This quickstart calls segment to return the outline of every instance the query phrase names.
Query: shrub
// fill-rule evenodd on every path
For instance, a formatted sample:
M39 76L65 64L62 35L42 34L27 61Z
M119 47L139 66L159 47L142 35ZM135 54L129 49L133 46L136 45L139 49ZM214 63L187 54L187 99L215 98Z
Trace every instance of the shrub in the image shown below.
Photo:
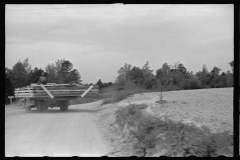
M200 89L201 87L201 82L199 80L195 79L185 79L180 82L180 86L181 88L186 90L191 89Z
M143 109L147 108L147 105L143 104L131 104L129 105L118 110L117 110L115 114L116 114L116 123L121 127L119 128L123 128L123 126L127 123L131 123L130 120L130 118L137 119L139 118L137 117L142 117L141 112L140 113L139 109ZM133 117L134 115L134 118Z

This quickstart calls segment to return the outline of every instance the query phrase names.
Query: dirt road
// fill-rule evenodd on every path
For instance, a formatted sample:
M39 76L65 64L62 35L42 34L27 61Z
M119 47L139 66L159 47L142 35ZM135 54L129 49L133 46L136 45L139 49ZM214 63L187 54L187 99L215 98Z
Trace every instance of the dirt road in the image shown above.
M15 109L5 110L5 156L75 156L103 156L109 152L108 148L96 126L92 121L93 117L92 113L99 111L98 110L91 109L102 103L98 101L99 102L85 103L87 104L75 105L69 106L69 110L66 112L61 112L59 108L54 108L42 113L38 112L35 108L28 112L23 109Z

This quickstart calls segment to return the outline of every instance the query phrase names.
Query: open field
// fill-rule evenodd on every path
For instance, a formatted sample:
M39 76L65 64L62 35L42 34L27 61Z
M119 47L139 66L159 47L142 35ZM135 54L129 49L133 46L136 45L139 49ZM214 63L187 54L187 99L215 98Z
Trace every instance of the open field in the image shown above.
M158 117L163 117L165 116L173 120L177 121L181 121L185 123L193 123L198 126L204 125L210 128L214 132L219 132L225 130L233 131L233 88L221 88L217 89L209 89L191 90L177 91L163 92L163 100L168 101L162 105L155 102L160 99L159 98L160 93L156 92L139 94L133 96L119 103L121 105L125 105L129 102L134 104L138 104L143 103L148 104L149 108L148 107L147 112L153 114Z
M192 124L200 128L204 126L208 127L212 133L217 133L227 131L231 134L233 134L233 88L220 88L218 89L206 89L194 90L172 91L163 93L163 99L167 103L159 104L155 102L159 100L160 92L144 93L134 95L128 98L117 103L107 104L98 107L101 111L94 113L95 121L98 125L101 132L105 135L105 139L113 148L112 153L107 156L127 156L131 155L131 147L127 145L125 139L121 133L119 132L118 127L115 121L117 116L115 114L117 110L130 104L147 104L148 106L145 110L146 114L151 114L164 120L166 118L170 119L176 122L181 122L187 124Z

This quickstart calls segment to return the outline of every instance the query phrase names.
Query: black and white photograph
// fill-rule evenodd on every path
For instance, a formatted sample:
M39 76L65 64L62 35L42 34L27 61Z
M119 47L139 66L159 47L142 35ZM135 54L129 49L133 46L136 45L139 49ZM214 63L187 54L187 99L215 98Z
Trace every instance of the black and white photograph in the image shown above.
M234 4L132 4L115 3L111 4L5 4L5 157L133 157L234 157L233 125L234 57Z

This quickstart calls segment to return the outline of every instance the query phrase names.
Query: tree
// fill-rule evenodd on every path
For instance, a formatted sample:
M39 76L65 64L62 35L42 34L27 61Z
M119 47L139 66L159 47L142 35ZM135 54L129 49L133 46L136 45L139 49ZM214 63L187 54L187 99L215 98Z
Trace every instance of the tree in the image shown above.
M39 70L36 66L33 71L32 69L31 72L30 71L29 76L27 84L30 85L32 83L38 83L39 79L41 76L41 75L44 71L44 70L40 68ZM48 83L48 80L47 81Z
M71 72L73 66L71 62L66 60L61 64L61 71L64 84L65 83L69 83L70 81L69 80L69 76Z
M27 82L27 72L24 67L23 63L19 60L19 62L18 62L14 65L12 70L14 78L13 80L13 84L14 88L22 87L26 86Z
M211 72L210 77L211 77L210 80L211 78L210 87L213 88L219 88L220 86L220 78L219 73L221 70L221 68L219 68L215 66L214 66Z
M164 83L163 71L160 69L159 68L156 72L156 78L157 84L157 88L160 88L161 93L160 97L160 101L162 101L162 91ZM166 76L165 77L166 79Z
M62 74L62 69L61 71L62 67L62 63L66 60L63 59L61 60L57 60L57 62L55 62L55 68L56 78L56 82L54 83L62 84L60 83L64 83L63 77Z
M15 79L13 74L12 69L10 69L6 67L5 68L5 73L7 76L7 77L10 81L13 86Z
M144 87L147 89L149 89L153 87L154 83L154 75L152 74L153 70L151 70L149 66L149 62L147 60L146 65L145 63L141 70L143 78L143 82L142 82Z
M211 82L210 75L205 64L204 64L202 68L202 71L197 72L196 75L201 82L202 86L202 88L206 88Z
M66 83L74 83L81 84L82 80L81 81L81 76L78 70L77 69L73 69L73 65L70 61L63 59L62 60L58 60L55 62L55 66L54 64L48 64L46 68L46 71L48 75L47 80L50 83L59 83L57 84Z
M112 82L108 82L108 86L110 86L114 84Z
M71 71L68 77L68 83L73 83L80 84L82 80L81 79L80 73L75 69Z
M219 73L221 70L221 68L219 68L215 66L214 66L211 72L212 75L219 75Z
M233 80L234 82L233 74L228 70L226 74L227 86L228 87L233 87Z
M169 65L165 62L160 69L162 71L158 73L161 74L162 74L163 77L168 76L169 76L169 75L171 71L171 66ZM158 75L157 74L157 76L158 76Z
M129 73L130 81L131 81L137 86L142 86L144 81L143 78L144 80L143 74L140 68L135 66L134 66Z
M53 65L55 64L48 64L46 68L45 69L48 74L47 81L49 83L56 83L57 81L57 71L55 66Z
M118 70L118 74L119 74L116 80L116 83L121 86L125 86L126 83L129 79L129 73L131 70L132 66L129 64L125 63L125 65Z
M8 73L6 71L6 67L5 69L5 103L9 103L8 95L9 96L14 96L14 88L9 77L8 78Z
M229 63L232 69L232 73L234 73L234 60L230 62Z
M227 87L227 79L226 74L227 73L223 72L220 77L220 88Z
M75 69L73 70L72 71L73 65L70 61L66 60L64 60L61 64L61 74L63 82L64 83L77 83L77 84L81 83L82 80L81 79L80 73Z
M170 83L170 82L171 66L169 65L165 62L160 69L157 69L156 74L156 78L159 79L160 79L162 87L165 86L169 85ZM158 84L160 85L159 81Z
M178 64L177 68L178 72L179 72L185 75L187 71L187 70L181 62L180 64Z
M27 57L22 63L23 66L27 74L29 74L31 70L31 64L30 66L28 62L29 60Z

